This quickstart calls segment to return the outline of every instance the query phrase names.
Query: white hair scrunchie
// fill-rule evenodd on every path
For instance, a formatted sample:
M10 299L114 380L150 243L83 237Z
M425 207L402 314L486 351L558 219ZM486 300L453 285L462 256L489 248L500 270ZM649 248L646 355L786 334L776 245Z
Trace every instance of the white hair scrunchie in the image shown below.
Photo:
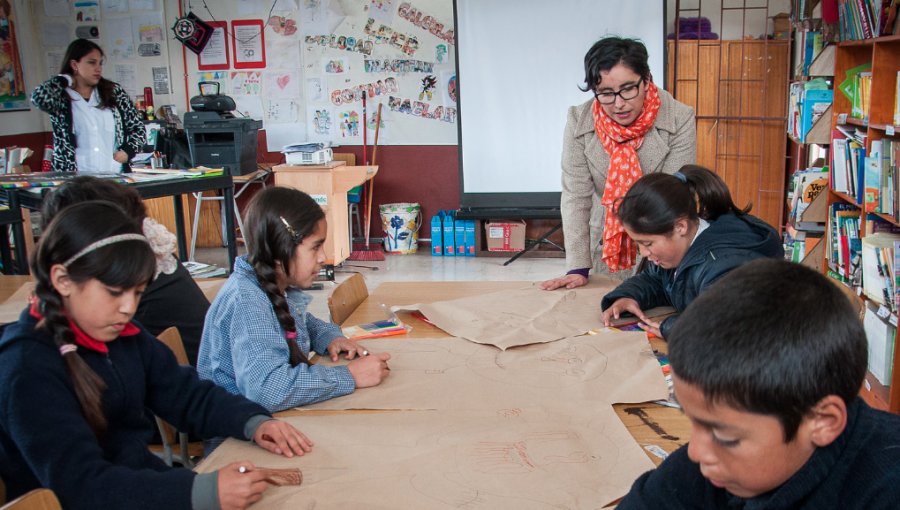
M155 279L160 273L171 274L177 269L178 261L174 255L177 239L166 227L150 217L146 217L143 221L142 227L144 235L147 239L156 257L157 263L156 271L154 277Z

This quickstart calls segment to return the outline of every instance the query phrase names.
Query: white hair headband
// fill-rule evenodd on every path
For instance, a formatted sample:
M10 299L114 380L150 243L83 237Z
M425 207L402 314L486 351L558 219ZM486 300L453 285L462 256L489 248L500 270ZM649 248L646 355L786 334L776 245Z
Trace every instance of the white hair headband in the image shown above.
M100 248L119 242L137 240L150 244L149 243L146 237L140 234L132 233L120 234L101 239L90 244L78 252L63 263L64 267L68 268L73 262L87 254Z

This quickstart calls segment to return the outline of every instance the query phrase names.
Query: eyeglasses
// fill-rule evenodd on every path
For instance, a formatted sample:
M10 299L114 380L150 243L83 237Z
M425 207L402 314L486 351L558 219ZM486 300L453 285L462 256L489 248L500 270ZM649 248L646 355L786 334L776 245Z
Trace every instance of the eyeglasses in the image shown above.
M617 92L608 91L600 92L594 92L595 97L600 104L607 105L615 103L617 95L626 101L636 98L639 95L640 87L644 80L642 78L638 83L625 87L624 87Z

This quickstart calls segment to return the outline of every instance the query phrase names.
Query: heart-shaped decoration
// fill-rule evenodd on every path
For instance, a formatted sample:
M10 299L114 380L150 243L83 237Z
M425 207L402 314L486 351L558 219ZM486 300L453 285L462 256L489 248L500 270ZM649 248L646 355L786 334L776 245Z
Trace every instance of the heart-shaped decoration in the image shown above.
M282 76L277 77L276 82L278 86L281 90L284 90L288 84L290 80L290 76L288 75L282 75Z

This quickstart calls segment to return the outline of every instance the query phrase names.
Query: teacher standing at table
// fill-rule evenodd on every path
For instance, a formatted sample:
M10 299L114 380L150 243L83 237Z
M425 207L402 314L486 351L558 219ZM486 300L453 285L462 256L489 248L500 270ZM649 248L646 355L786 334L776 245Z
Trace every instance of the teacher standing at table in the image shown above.
M52 162L52 171L76 171L88 173L118 173L130 169L128 163L145 143L145 130L140 116L127 92L118 84L102 77L104 54L99 45L86 39L77 39L68 46L58 75L37 86L32 94L32 102L41 110L50 114L54 143Z
M592 91L594 98L580 105L569 107L562 154L562 182L561 205L568 273L564 276L542 282L541 289L574 288L587 284L590 270L620 279L629 277L636 258L635 246L616 217L610 210L642 174L657 172L674 173L682 166L696 161L696 135L694 110L654 85L650 72L646 47L638 40L607 36L595 43L584 57L585 83L582 91Z

